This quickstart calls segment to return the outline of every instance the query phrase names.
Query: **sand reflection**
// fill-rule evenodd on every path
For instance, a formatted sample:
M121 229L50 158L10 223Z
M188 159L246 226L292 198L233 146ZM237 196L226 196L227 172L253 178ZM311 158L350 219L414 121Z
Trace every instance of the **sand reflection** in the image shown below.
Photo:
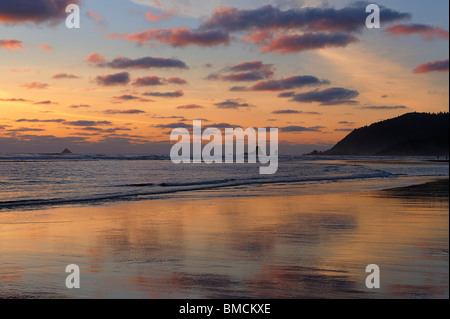
M369 194L330 194L278 197L255 197L160 200L113 204L93 207L70 207L28 212L1 212L0 219L0 297L40 297L44 296L114 298L357 298L448 297L448 201L415 200ZM73 262L81 267L81 290L69 290L64 287L65 266ZM372 263L378 264L382 272L381 289L375 291L365 288L365 266Z

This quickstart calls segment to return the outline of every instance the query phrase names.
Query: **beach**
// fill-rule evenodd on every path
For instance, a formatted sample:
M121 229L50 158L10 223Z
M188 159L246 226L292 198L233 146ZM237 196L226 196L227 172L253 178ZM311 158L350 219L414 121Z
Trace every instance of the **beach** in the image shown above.
M315 187L302 183L289 184L289 192L282 192L283 185L259 186L238 194L235 188L201 190L165 199L74 205L64 205L32 210L12 209L0 212L0 298L181 298L185 299L210 298L448 298L449 250L448 178L433 181L422 178L422 182L407 180L402 183L416 186L383 190L367 190L367 179L315 185L317 191L304 192ZM381 285L380 289L368 289L365 284L366 268L371 263L380 267ZM73 263L80 267L81 289L67 289L65 267Z

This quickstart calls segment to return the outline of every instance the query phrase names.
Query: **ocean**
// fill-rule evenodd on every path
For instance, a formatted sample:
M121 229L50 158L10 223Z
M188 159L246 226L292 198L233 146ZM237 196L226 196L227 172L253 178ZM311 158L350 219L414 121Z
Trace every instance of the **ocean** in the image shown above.
M449 163L432 162L436 158L426 157L361 157L337 156L331 157L289 156L279 157L279 169L275 175L259 175L259 164L173 164L168 157L160 156L127 155L119 156L93 155L58 155L10 154L0 156L0 209L31 209L55 205L100 203L106 201L124 201L163 198L168 198L172 196L187 195L194 191L213 189L252 191L263 185L284 185L287 190L291 183L301 183L310 186L318 183L322 184L356 180L382 180L395 187L401 177L422 178L449 177ZM230 197L238 195L239 191L229 193ZM303 192L307 192L312 187L305 187ZM320 187L318 191L323 192L326 188ZM381 183L376 183L374 187L380 187ZM263 195L271 195L271 191Z
M0 298L151 298L211 299L220 298L448 298L448 196L430 196L425 187L413 190L410 197L376 190L422 183L448 177L448 163L436 162L434 158L418 157L405 158L385 157L280 157L278 173L271 175L259 175L260 164L173 164L168 158L152 156L87 156L3 155L0 159ZM378 264L381 274L381 288L369 289L366 285L366 266ZM68 289L66 267L75 264L80 268L81 289Z

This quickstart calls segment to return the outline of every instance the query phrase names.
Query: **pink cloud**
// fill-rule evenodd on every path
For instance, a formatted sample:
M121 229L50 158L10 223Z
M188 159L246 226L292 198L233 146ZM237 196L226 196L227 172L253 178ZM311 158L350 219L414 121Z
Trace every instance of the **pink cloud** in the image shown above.
M36 82L32 82L30 83L24 83L20 86L28 89L44 89L48 88L49 85L46 83Z
M46 44L40 44L40 48L46 51L53 51L53 47L50 46Z
M24 48L22 45L23 42L18 40L8 39L3 39L5 40L0 40L0 48L2 48L9 51L20 49L20 50L24 50Z
M154 41L175 47L185 47L189 45L195 45L207 47L230 43L231 39L230 35L225 32L215 30L199 31L193 31L186 27L180 27L182 28L155 29L151 29L141 32L137 32L133 34L126 33L118 34L112 34L106 35L106 37L126 40L132 42L137 42L142 44Z
M434 27L430 25L422 24L396 24L398 25L393 25L389 27L385 30L388 34L393 36L408 35L417 34L422 35L424 40L433 40L434 38L449 39L449 32L438 27Z
M173 17L175 13L174 11L171 11L167 13L158 14L154 14L150 12L147 13L146 16L147 19L153 22L158 22L160 21L169 19Z
M84 60L87 62L91 64L95 64L104 62L106 60L105 57L106 56L102 56L98 53L94 53L90 55Z

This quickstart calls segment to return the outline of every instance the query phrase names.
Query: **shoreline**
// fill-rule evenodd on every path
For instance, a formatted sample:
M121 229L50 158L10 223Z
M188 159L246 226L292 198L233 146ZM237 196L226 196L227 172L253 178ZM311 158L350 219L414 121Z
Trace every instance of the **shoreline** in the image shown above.
M20 204L9 206L0 206L0 212L45 210L69 207L77 207L84 208L94 206L112 205L117 204L159 200L196 199L210 199L226 197L267 197L290 196L340 194L374 193L381 192L384 196L442 198L449 197L448 182L450 178L416 177L399 177L395 178L377 177L378 178L354 179L345 179L318 181L267 183L246 184L234 186L213 186L199 189L195 188L164 193L157 193L149 195L132 195L115 197L106 197L97 199L75 200L58 200L41 203L31 200Z

